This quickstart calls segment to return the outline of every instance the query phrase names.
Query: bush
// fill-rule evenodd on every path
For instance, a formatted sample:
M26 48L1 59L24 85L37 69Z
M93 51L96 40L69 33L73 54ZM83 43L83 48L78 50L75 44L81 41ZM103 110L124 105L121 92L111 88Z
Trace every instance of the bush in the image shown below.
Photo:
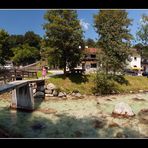
M99 73L97 72L94 82L95 82L95 87L93 89L93 93L96 93L100 95L112 94L114 92L115 94L118 90L114 81L111 77L110 75L107 75L103 73Z

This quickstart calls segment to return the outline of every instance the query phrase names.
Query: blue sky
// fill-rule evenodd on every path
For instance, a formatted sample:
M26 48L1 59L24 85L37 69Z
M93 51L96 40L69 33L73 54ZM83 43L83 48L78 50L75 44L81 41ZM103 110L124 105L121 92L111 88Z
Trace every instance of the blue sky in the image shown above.
M23 34L27 31L33 31L38 34L42 36L44 35L44 30L42 29L42 25L43 25L45 21L43 17L43 16L46 11L47 10L0 10L0 27L1 29L5 29L9 34ZM83 30L85 31L84 36L87 40L87 38L97 39L98 36L95 31L93 27L93 15L98 13L98 10L89 9L87 10L78 10L78 17L81 21L81 25L83 26ZM133 24L131 27L130 25L131 33L135 36L141 16L144 13L148 15L148 9L142 10L138 10L134 9L136 10L127 10L129 14L129 18L133 19Z

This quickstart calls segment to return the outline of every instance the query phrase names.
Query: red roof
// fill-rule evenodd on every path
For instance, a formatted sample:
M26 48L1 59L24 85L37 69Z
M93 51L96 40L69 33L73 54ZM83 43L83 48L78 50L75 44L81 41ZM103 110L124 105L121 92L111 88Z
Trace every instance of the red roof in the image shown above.
M97 48L85 48L85 51L89 53L96 53L97 52Z

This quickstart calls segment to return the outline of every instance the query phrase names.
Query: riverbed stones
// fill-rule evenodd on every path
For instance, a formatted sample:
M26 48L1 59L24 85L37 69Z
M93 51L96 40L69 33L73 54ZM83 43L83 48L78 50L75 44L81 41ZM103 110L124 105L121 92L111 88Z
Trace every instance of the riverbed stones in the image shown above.
M46 94L52 94L53 92L53 90L47 90L46 88L45 93Z
M66 94L62 92L59 92L58 97L66 97Z
M144 109L140 110L140 112L138 114L139 119L140 123L147 124L148 124L148 109Z
M47 90L54 90L58 88L53 84L53 83L49 83L47 86Z
M120 117L118 116L123 117L133 117L135 115L130 106L124 102L119 102L121 103L116 104L114 109L112 113L112 116L116 117Z
M58 92L55 88L55 90L53 90L53 96L58 96Z

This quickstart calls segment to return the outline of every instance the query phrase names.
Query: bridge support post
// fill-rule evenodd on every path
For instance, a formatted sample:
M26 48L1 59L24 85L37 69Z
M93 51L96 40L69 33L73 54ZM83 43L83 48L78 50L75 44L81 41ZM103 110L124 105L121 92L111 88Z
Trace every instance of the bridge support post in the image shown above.
M14 108L26 110L30 111L34 110L34 101L33 94L32 85L28 83L27 83L22 86L17 87L17 88L12 91L12 96L11 107Z

